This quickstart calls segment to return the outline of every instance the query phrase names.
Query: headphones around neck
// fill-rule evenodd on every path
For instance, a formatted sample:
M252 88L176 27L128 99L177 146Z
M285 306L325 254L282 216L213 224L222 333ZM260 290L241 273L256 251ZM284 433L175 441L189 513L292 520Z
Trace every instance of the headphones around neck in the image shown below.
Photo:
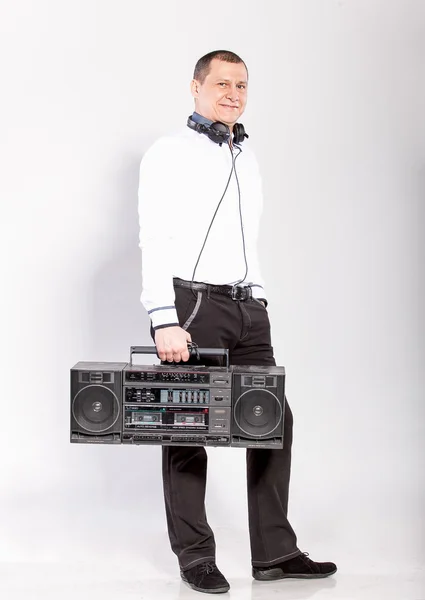
M223 123L218 121L210 124L198 123L193 120L191 115L189 116L187 122L188 127L201 134L205 134L212 141L219 144L228 143L231 136L229 127ZM233 127L233 144L238 145L244 141L244 139L250 137L245 132L244 126L237 122Z

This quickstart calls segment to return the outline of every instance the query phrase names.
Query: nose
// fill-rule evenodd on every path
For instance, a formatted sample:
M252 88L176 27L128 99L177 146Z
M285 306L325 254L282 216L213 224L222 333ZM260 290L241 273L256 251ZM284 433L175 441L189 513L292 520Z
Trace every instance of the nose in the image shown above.
M230 101L235 102L239 100L239 90L235 84L231 86L229 86L228 90L227 97Z

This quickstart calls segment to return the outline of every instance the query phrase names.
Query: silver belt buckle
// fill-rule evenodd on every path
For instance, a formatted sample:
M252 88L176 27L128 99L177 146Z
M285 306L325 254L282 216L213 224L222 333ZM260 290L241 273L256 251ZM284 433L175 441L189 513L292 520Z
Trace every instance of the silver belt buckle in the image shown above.
M233 285L232 288L231 292L231 296L232 300L239 300L244 301L248 299L251 295L252 294L249 294L250 289L248 285L243 287L237 285Z
M231 294L231 299L235 301L239 299L237 296L238 291L238 287L237 285L233 285L232 287Z

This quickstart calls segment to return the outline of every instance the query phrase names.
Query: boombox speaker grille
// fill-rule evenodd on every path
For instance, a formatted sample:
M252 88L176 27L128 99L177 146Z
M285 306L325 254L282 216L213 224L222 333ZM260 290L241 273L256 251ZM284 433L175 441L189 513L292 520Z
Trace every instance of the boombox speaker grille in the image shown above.
M84 386L74 397L72 403L72 414L77 424L83 429L91 433L100 433L109 430L117 421L120 415L120 403L115 393L109 388L105 386L97 384Z
M259 438L273 435L281 424L283 415L282 406L275 394L266 389L249 389L241 394L237 399L234 406L234 416L235 422L241 431L248 436L254 436Z

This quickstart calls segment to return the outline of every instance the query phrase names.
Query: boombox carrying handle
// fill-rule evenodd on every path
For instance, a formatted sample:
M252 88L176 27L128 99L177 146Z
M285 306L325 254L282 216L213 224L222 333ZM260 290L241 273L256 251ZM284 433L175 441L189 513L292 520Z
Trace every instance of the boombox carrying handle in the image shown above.
M196 344L192 342L193 343L188 343L188 349L190 354L199 358L201 354L209 356L226 356L226 366L229 370L229 349L213 348L198 348ZM153 354L157 355L157 350L155 346L130 346L130 366L132 366L132 354ZM182 362L183 363L175 363L182 366L186 363Z

